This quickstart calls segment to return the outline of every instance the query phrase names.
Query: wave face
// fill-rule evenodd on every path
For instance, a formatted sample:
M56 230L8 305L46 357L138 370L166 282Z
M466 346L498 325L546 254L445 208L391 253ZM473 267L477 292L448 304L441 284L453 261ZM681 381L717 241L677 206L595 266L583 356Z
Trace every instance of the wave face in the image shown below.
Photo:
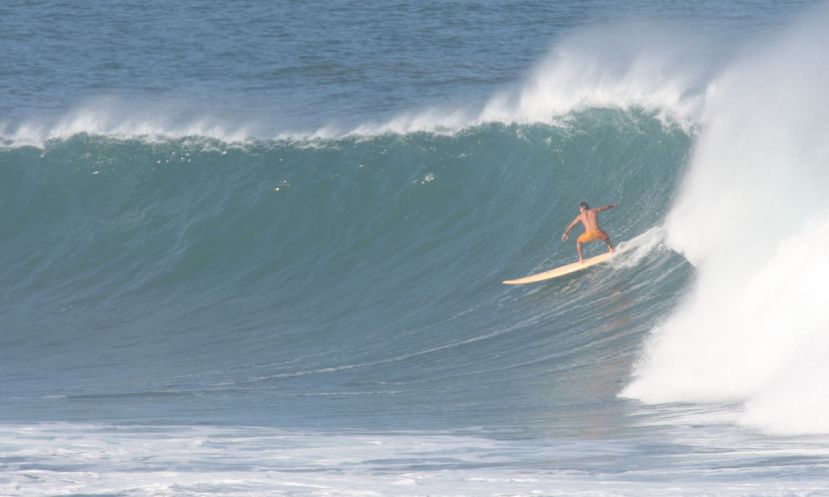
M598 274L565 282L562 287L511 291L500 280L575 259L574 246L558 239L582 199L619 202L622 207L607 214L607 227L619 242L643 233L659 223L691 144L687 133L643 112L595 110L572 115L567 126L486 124L447 136L424 133L308 141L260 141L237 146L202 138L151 142L84 135L48 142L44 148L14 147L2 150L4 200L3 263L7 268L4 354L27 359L5 372L19 379L11 389L18 401L1 410L6 420L31 405L33 418L74 419L85 399L104 403L100 417L130 418L131 398L161 421L173 415L162 408L172 397L182 420L226 421L237 416L264 423L334 422L333 411L347 424L368 425L393 416L458 424L457 409L479 413L481 423L510 423L517 408L529 417L546 416L551 376L569 402L607 401L622 380L639 336L670 302L688 275L681 259L656 251L649 269L623 267L599 285ZM598 392L585 398L575 395L581 368L606 361L605 384L589 379ZM510 393L506 408L490 399L493 387ZM628 287L624 302L613 296Z

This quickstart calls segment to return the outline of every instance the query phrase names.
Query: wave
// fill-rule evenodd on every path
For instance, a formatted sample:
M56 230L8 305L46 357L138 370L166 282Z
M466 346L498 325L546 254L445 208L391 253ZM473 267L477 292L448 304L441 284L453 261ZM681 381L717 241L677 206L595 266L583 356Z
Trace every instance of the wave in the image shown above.
M348 127L331 123L311 131L293 131L281 125L167 105L99 98L54 119L34 119L2 126L6 220L4 265L12 268L5 319L17 329L8 341L41 350L54 336L30 332L37 327L73 329L67 348L108 352L115 362L145 369L142 358L189 352L192 359L165 371L166 377L193 378L241 389L281 380L334 375L341 394L394 380L409 386L427 379L446 383L437 397L447 401L469 375L495 383L503 370L527 379L555 373L567 376L587 364L598 364L582 350L608 342L624 348L599 357L624 358L601 377L623 376L634 359L630 344L658 322L623 396L650 402L741 402L744 424L772 433L828 432L827 369L822 366L829 320L820 303L829 271L821 258L827 235L825 119L827 65L819 50L826 45L826 10L752 51L636 24L582 31L563 39L520 84L496 92L483 106L429 108ZM510 299L492 288L492 282L560 262L572 255L550 247L551 226L566 225L568 208L584 199L618 200L629 214L615 224L621 239L649 232L638 277L622 264L615 269L632 281L632 305L612 304L605 294L618 280L601 283L598 290L568 285L554 305L533 300L509 321L491 310ZM542 331L561 328L560 316L591 298L599 301L594 317L616 323L597 331L573 314L563 327L583 332L555 351ZM689 294L680 262L656 250L663 242L696 265L696 280ZM518 328L536 351L510 341L507 353L494 352ZM235 353L214 357L229 330L237 334ZM470 354L447 368L445 351L462 348ZM320 391L308 382L286 387L292 393ZM601 333L620 326L618 343ZM548 360L564 356L566 366L549 366Z
M224 420L204 402L238 395L250 423L307 424L309 402L359 425L368 416L434 420L444 414L452 425L459 419L451 415L461 396L489 421L514 417L511 406L524 405L523 413L544 416L550 376L560 378L563 395L580 402L571 389L591 378L567 378L593 359L590 343L612 359L601 369L613 386L624 376L632 347L620 356L614 345L634 339L671 299L670 289L682 284L683 272L656 250L636 255L655 264L655 270L637 274L630 299L655 300L656 307L636 306L635 327L610 288L637 271L620 265L615 277L593 288L571 281L554 304L538 288L514 291L499 284L505 278L574 259L575 250L557 239L581 199L621 203L611 221L613 235L621 242L659 224L689 148L690 136L643 112L592 109L572 116L567 126L489 124L447 135L423 133L319 141L312 145L287 141L253 141L238 145L204 138L153 141L82 135L47 142L43 148L16 147L0 150L4 206L2 263L8 268L3 317L8 352L27 359L8 374L26 378L19 403L10 403L0 415L69 416L88 399L116 398L97 411L104 419L129 419L128 404L159 405L170 399L194 420ZM602 329L592 329L579 307L592 298ZM498 384L514 398L493 405L489 390ZM550 341L551 326L564 336ZM26 410L45 401L50 409ZM510 392L509 383L525 385ZM31 379L49 376L47 384Z

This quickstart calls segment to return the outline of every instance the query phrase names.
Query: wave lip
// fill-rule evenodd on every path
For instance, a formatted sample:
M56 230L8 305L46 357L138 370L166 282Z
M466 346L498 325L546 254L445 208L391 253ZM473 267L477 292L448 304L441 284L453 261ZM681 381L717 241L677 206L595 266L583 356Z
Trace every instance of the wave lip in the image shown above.
M536 66L522 82L497 92L480 108L431 108L418 112L407 112L385 122L364 124L346 133L356 135L372 135L380 133L445 132L486 123L523 124L537 123L560 124L573 114L592 108L606 108L627 110L638 109L658 115L665 121L679 124L690 130L703 116L710 79L719 66L722 55L714 56L711 43L703 43L680 30L669 31L645 24L619 24L615 26L585 30L566 38L554 47L543 61Z
M161 139L165 138L204 137L233 143L254 140L284 140L301 141L340 139L346 137L370 137L387 134L434 133L452 133L484 124L563 124L576 113L595 108L630 110L636 109L660 116L663 121L677 123L689 130L702 118L712 73L719 66L719 58L712 55L711 43L705 44L678 30L670 31L643 24L619 24L614 26L584 30L561 40L524 80L497 91L482 105L433 105L400 113L390 118L367 119L361 124L349 126L331 122L307 131L292 129L290 123L270 122L216 109L206 111L162 98L158 101L142 102L104 96L83 102L60 117L36 117L17 123L4 123L0 130L6 145L42 147L47 141L65 139L81 134L126 138Z
M641 108L687 123L697 122L704 107L707 84L714 62L700 44L675 32L670 33L653 27L634 24L585 31L563 42L537 67L518 91L502 92L491 99L482 112L480 119L486 121L547 122L552 118L590 107Z
M102 97L86 101L58 118L32 118L17 124L6 123L0 128L2 139L7 146L28 146L43 147L48 141L69 139L78 135L89 135L125 139L142 138L150 141L191 137L201 137L214 139L229 143L246 142L258 135L257 126L250 123L234 123L235 119L213 117L196 113L162 101L141 103L121 100L111 97Z

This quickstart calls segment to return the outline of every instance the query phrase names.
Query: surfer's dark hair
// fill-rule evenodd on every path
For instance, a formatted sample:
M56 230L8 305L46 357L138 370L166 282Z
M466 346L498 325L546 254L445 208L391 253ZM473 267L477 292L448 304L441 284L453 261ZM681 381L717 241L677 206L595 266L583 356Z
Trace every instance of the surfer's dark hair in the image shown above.
M589 209L589 206L587 202L583 201L578 205L581 207L587 209Z

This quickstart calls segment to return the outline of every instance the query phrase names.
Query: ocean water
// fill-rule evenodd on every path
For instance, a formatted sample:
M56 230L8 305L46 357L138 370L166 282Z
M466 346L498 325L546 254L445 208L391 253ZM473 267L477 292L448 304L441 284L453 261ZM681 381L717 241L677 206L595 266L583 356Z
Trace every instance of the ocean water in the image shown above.
M701 496L829 496L829 263L826 258L829 239L829 6L818 2L563 1L459 2L184 1L178 2L6 2L0 6L0 268L0 496ZM620 205L602 215L602 226L627 249L607 265L544 284L511 288L500 281L574 261L575 245L559 238L582 200Z

